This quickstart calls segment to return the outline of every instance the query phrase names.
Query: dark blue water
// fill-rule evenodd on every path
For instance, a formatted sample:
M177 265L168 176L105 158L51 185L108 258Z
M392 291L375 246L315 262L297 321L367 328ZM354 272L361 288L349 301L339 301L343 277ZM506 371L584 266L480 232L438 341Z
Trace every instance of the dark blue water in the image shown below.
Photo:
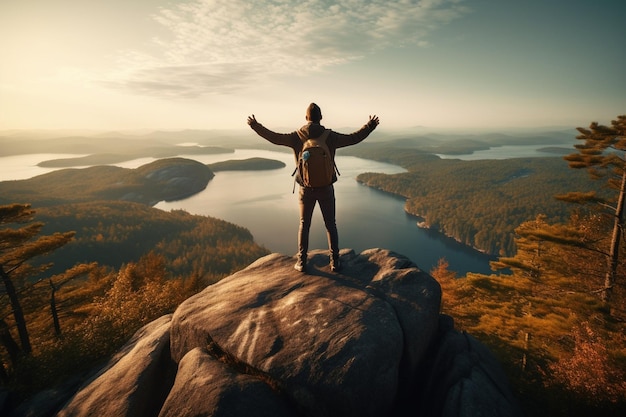
M417 223L420 219L408 214L404 210L404 199L381 192L362 185L358 185L359 200L369 204L366 208L359 210L359 217L338 220L342 234L342 227L349 236L342 236L354 242L353 249L364 249L377 242L377 246L395 251L409 257L423 270L428 271L438 264L439 259L444 258L448 261L451 269L464 276L467 272L474 272L486 274L493 273L489 266L489 261L494 259L483 254L437 232L418 228Z

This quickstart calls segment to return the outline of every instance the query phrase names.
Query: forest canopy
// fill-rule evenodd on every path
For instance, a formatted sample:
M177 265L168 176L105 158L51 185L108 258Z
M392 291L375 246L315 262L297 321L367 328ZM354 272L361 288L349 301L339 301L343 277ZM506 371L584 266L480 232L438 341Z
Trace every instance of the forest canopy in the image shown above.
M52 273L59 273L78 263L95 262L118 269L124 263L135 261L150 251L163 256L171 273L177 276L196 275L214 280L248 264L259 257L267 254L268 250L256 244L249 230L219 219L189 214L183 211L166 212L149 206L159 201L183 198L203 190L214 175L212 170L200 162L182 158L169 158L152 162L134 169L129 169L112 166L98 166L80 169L63 169L25 180L0 182L0 204L16 202L29 203L36 209L36 220L45 224L43 233L75 231L76 235L73 241L50 255L39 259L40 263L53 262Z
M555 199L555 195L570 189L591 189L592 185L586 174L570 170L562 159L555 157L468 161L452 159L441 159L435 156L407 150L406 152L378 153L377 159L398 163L406 167L410 172L391 175L375 173L365 173L358 176L357 181L374 188L407 198L405 208L407 212L424 219L424 225L454 238L465 244L492 255L509 255L515 252L514 229L523 222L539 213L545 214L550 221L563 221L569 217L571 206Z
M150 251L164 256L168 270L176 276L198 275L202 277L207 276L212 280L244 267L270 251L255 243L252 235L247 229L221 220L205 216L193 215L181 210L167 212L136 203L116 201L93 202L69 204L38 209L36 219L44 223L43 233L48 234L59 231L72 230L76 232L75 240L46 257L41 257L41 262L54 262L52 272L59 273L77 263L95 262L116 268L128 262L135 261Z

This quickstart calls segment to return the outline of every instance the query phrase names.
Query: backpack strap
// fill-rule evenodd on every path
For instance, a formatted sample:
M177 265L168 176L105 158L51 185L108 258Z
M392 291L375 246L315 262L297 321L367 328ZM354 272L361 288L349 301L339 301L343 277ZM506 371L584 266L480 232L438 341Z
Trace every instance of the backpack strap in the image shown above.
M330 129L325 129L323 133L319 136L316 138L312 138L305 136L304 137L304 133L298 130L297 133L302 143L303 143L310 139L319 139L323 138L325 142L327 138L331 131Z
M325 129L325 132L317 139L321 139L323 136L325 143L331 131L330 129ZM333 158L332 158L334 169L338 177L339 176L341 175L336 164L335 159L333 154ZM327 143L326 146L328 147Z
M325 129L324 133L317 138L318 139L324 139L324 141L325 143L331 131L329 130L331 129Z

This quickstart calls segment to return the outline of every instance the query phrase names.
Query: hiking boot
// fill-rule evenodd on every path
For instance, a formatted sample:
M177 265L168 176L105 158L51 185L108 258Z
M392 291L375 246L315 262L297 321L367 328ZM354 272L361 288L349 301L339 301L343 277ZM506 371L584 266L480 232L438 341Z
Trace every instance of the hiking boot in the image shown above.
M339 257L331 257L330 268L332 272L337 272L341 270L341 261L340 263Z
M302 259L298 259L295 265L294 264L294 269L300 272L305 272L306 268L306 260Z

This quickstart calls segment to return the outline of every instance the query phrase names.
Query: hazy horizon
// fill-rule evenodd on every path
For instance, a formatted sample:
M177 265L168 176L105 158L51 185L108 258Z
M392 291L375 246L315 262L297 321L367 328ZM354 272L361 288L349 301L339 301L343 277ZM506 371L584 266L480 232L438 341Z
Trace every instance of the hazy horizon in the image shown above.
M0 137L23 136L32 136L36 138L50 138L72 136L104 136L116 134L124 136L148 136L153 134L200 133L207 133L250 134L253 138L258 139L248 125L232 128L169 128L139 128L117 129L59 128L41 129L18 128L14 129L0 129ZM458 127L454 128L421 126L391 128L383 126L376 129L376 134L381 134L385 136L442 134L459 135L465 134L469 135L492 134L529 134L572 131L575 136L577 127L586 127L589 123L579 126L554 126L490 127ZM280 132L290 132L299 128L302 124L295 124L291 126L273 126L272 128ZM349 133L354 129L358 129L362 126L348 126L342 127L326 126L331 129L343 133ZM609 120L599 122L605 124L610 124ZM367 141L374 139L376 135L372 135Z
M626 18L626 2L619 0L568 0L509 2L498 0L349 0L291 2L227 0L120 0L77 2L72 0L30 0L26 2L0 2L0 48L4 53L0 66L0 131L54 129L113 131L161 130L244 130L249 113L273 130L293 130L304 122L304 110L311 101L321 105L325 125L340 131L346 126L359 127L374 113L381 118L381 132L420 127L430 130L500 131L510 129L588 126L593 121L605 124L626 111L626 55L623 51L622 21Z

